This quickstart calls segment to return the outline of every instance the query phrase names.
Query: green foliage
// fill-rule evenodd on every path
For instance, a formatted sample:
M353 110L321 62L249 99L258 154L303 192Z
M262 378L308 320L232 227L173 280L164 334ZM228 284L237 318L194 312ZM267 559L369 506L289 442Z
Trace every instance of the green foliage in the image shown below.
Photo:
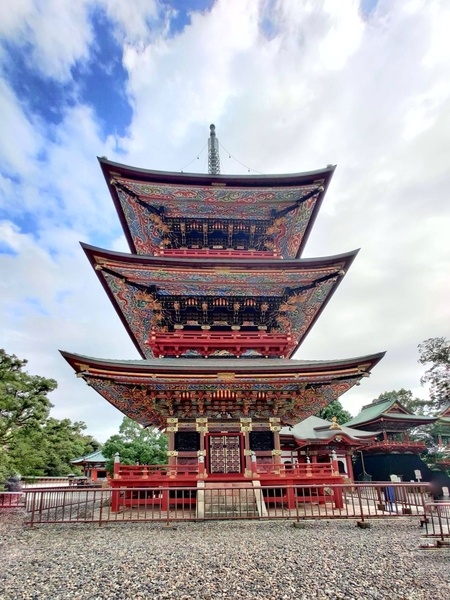
M108 459L107 464L107 471L113 472L114 454L119 453L121 464L129 465L138 464L167 464L167 436L158 432L157 430L144 428L128 417L124 417L118 434L111 436L105 443L102 449L103 455Z
M327 406L319 411L315 416L330 421L336 416L337 423L344 424L352 418L351 414L343 408L341 402L337 399L332 402Z
M433 403L436 410L440 409L450 403L450 341L443 337L439 337L426 340L418 346L420 357L418 362L424 365L432 364L421 379L421 385L430 385L430 399Z
M402 388L402 389L389 392L385 392L379 395L373 402L374 403L381 401L394 400L413 413L417 415L428 415L433 411L434 405L432 401L428 400L424 400L413 396L412 392L410 390L406 390Z
M55 380L36 376L32 376L23 370L28 361L19 359L14 355L8 355L4 350L0 350L0 448L4 451L11 443L17 434L21 432L31 431L48 417L52 405L46 396L58 386Z
M90 436L83 434L86 425L81 422L72 423L69 419L57 420L48 416L52 407L47 395L57 387L56 380L30 375L24 370L27 362L0 350L0 482L5 481L13 474L19 473L23 476L56 476L65 475L74 470L70 460L89 453L99 448L99 443Z

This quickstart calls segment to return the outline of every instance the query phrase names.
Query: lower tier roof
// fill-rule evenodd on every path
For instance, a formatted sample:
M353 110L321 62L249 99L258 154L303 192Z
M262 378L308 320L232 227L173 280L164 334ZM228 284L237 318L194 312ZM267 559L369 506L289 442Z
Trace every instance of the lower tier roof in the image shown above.
M192 420L199 418L264 418L279 417L283 424L292 424L318 412L364 378L385 354L383 353L337 361L307 361L276 359L254 360L236 359L162 359L118 361L100 359L64 352L60 352L77 374L124 414L145 426L166 427L168 418Z

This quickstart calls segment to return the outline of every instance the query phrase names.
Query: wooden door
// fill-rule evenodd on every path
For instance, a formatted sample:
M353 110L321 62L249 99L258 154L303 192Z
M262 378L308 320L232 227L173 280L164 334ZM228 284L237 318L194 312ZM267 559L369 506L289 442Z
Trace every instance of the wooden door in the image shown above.
M211 474L218 473L241 473L241 435L215 435L213 434L209 436L209 471Z

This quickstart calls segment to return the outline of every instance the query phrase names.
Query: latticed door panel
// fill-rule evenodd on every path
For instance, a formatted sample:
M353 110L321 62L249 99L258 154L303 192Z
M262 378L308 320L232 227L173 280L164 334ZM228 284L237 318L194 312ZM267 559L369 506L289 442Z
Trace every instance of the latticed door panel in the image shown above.
M209 451L210 473L237 473L241 472L241 450L240 435L233 436L211 435L209 438Z

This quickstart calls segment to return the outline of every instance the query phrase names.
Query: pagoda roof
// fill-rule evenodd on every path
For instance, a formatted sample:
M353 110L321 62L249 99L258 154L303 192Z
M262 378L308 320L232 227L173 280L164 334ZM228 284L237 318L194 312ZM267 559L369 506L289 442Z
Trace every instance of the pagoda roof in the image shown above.
M384 355L384 353L336 361L307 361L276 359L241 359L237 360L217 359L213 360L201 359L105 360L61 351L62 355L80 376L118 409L144 426L165 427L167 417L193 418L214 416L220 411L239 417L259 415L265 418L279 416L283 423L293 423L316 413L365 377Z
M430 424L436 421L436 417L424 415L415 415L408 409L401 404L395 396L390 397L364 406L359 414L344 424L350 427L357 425L365 426L376 425L380 426L382 422L402 422L410 426Z
M296 373L300 374L312 372L316 374L327 373L331 370L338 370L345 374L346 369L358 369L362 373L368 372L385 356L384 352L345 359L327 360L269 359L241 359L232 361L218 358L213 360L200 358L196 359L190 358L138 359L125 360L96 358L60 350L61 354L77 372L80 372L80 363L93 367L104 368L112 371L143 372L152 372L156 370L162 373L182 373L203 374L229 372L242 374L255 373Z
M303 445L307 442L312 443L316 442L325 443L334 440L336 436L340 437L345 436L346 441L361 444L365 441L372 441L379 432L368 431L351 428L344 425L339 425L327 420L315 416L311 416L292 427L285 427L281 429L280 436L293 436L299 445Z
M225 224L236 220L242 223L260 224L264 229L273 228L273 219L280 219L274 224L279 231L270 231L276 252L285 258L293 258L301 256L335 169L334 165L319 170L293 174L251 175L218 175L191 173L177 173L136 168L99 158L99 162L120 219L131 252L141 254L158 254L164 245L165 232L171 228L172 220L199 219L223 220Z
M188 298L199 305L210 304L207 318L213 318L214 302L230 302L232 311L235 304L243 307L246 301L263 305L259 310L266 310L265 316L270 315L269 325L277 332L291 336L292 340L290 355L295 351L311 329L335 291L354 259L358 250L330 257L289 260L258 260L208 259L196 262L191 259L143 256L114 252L83 244L82 245L104 288L141 356L152 359L153 353L149 343L152 332L170 331L174 301L183 306ZM262 323L253 323L253 330Z

